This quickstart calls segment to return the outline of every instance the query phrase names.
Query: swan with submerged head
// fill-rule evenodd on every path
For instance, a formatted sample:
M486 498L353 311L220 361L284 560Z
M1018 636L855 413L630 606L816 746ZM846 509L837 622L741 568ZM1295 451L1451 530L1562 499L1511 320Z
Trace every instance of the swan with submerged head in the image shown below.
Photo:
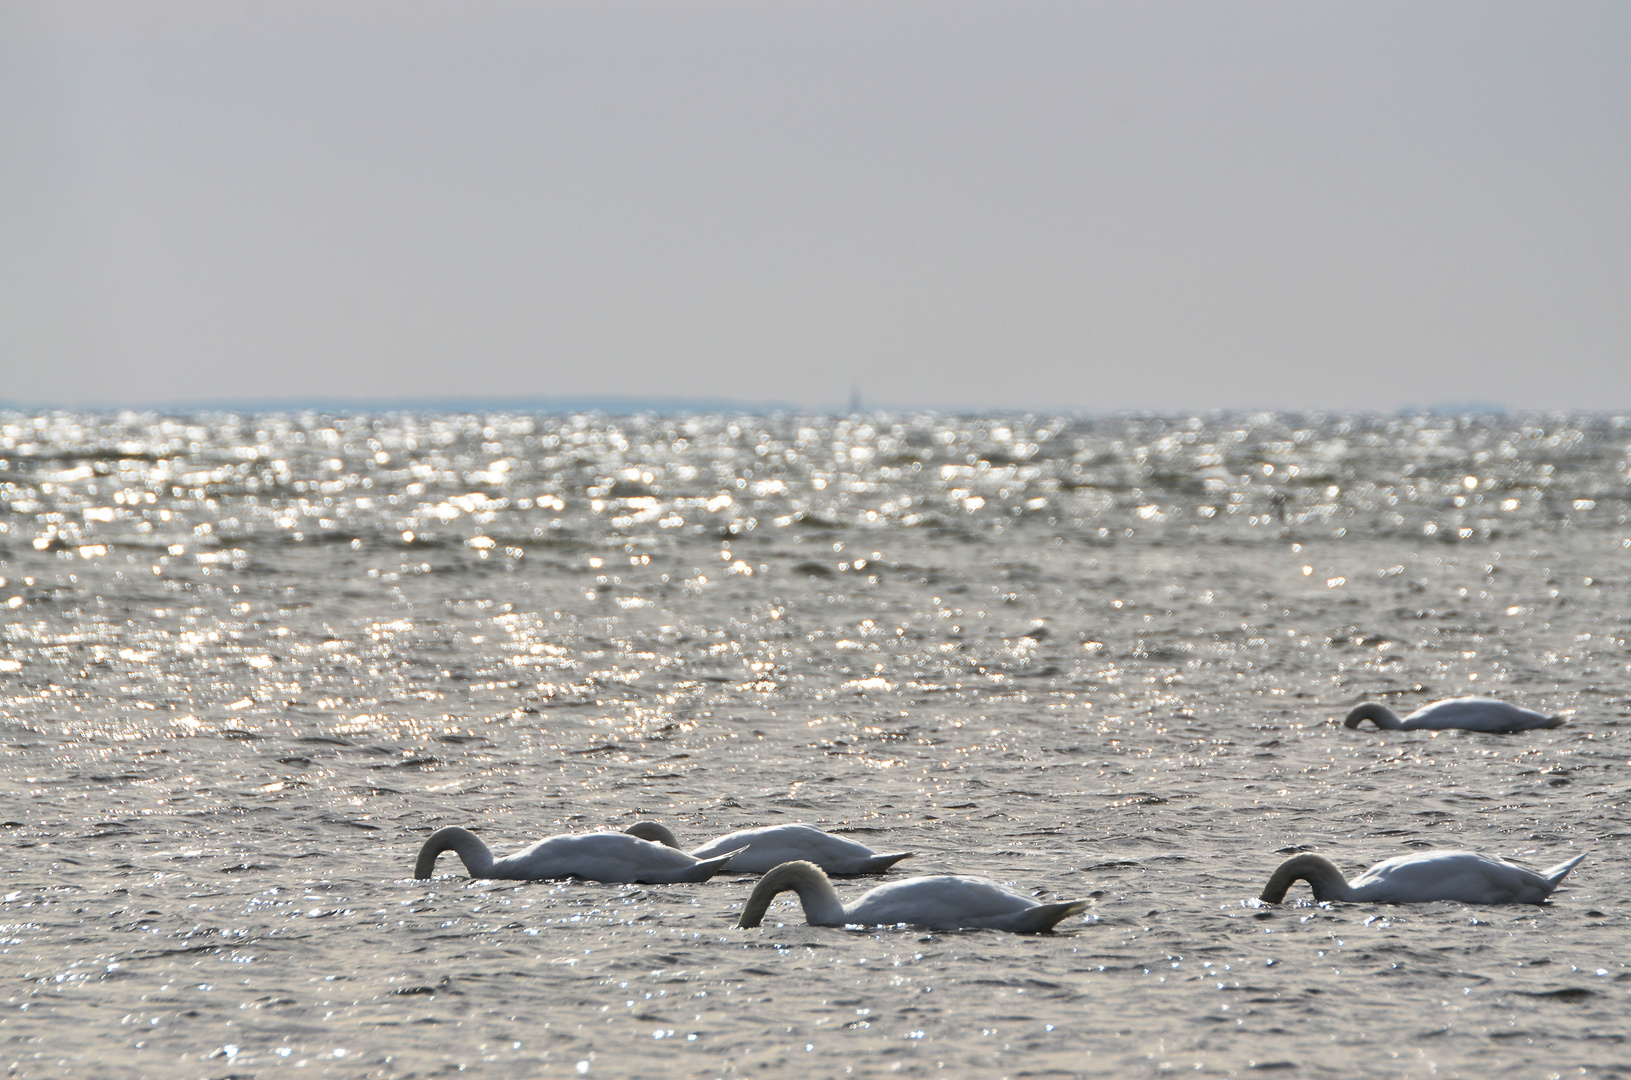
M736 925L740 928L759 927L773 898L788 889L798 894L808 925L825 926L911 924L939 930L964 929L994 929L1020 933L1043 933L1051 930L1062 920L1085 910L1093 901L1083 899L1044 904L983 879L951 875L913 878L878 886L844 906L823 870L811 862L794 861L772 868L755 886Z
M1306 853L1288 858L1274 871L1259 899L1266 903L1281 904L1291 886L1298 880L1308 881L1317 902L1337 901L1348 902L1415 903L1446 901L1474 904L1544 903L1570 871L1586 857L1583 853L1538 873L1496 857L1468 851L1440 851L1401 856L1378 863L1350 882L1332 861L1318 854Z
M912 856L910 852L882 854L859 842L830 834L815 826L797 823L742 830L720 836L692 850L689 854L700 859L711 858L733 850L739 852L725 869L732 873L764 873L783 863L801 860L813 863L830 875L855 875L884 873L895 863ZM638 821L624 829L625 833L676 848L680 847L672 831L658 821Z
M1356 728L1367 718L1380 730L1435 730L1460 729L1494 733L1509 733L1541 728L1557 728L1567 723L1563 716L1550 716L1489 698L1470 697L1443 700L1424 706L1401 719L1385 705L1368 701L1353 709L1343 722L1346 728Z
M422 844L413 875L419 879L431 878L437 857L444 851L453 850L473 878L532 880L572 877L604 883L664 884L705 881L721 871L735 852L700 860L686 853L624 833L610 832L559 835L543 839L514 854L497 859L484 841L463 827L451 826L438 829Z

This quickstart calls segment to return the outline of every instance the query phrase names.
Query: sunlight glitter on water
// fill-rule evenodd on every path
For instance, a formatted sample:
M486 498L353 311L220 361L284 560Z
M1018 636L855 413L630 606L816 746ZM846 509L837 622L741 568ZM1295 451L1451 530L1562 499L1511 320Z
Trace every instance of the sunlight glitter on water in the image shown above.
M225 1069L403 1077L463 1066L564 1074L776 1072L841 1060L861 1073L1185 1071L1239 1075L1284 1060L1306 1070L1527 1076L1562 1059L1602 1074L1624 1000L1625 795L1631 421L1616 417L1248 416L1161 418L323 416L0 416L0 717L7 733L0 832L12 846L0 936L9 982L0 1019L23 1075ZM971 872L1062 897L1094 896L1094 916L1053 938L811 928L786 904L761 931L732 930L752 880L660 887L410 879L413 852L433 827L461 823L504 852L554 832L617 828L653 816L695 837L799 819L913 856L911 873ZM1552 906L1518 911L1443 904L1386 911L1253 901L1281 851L1316 847L1352 871L1400 851L1465 846L1543 865L1575 843L1591 853ZM1361 697L1412 705L1472 687L1573 719L1567 727L1513 736L1345 731L1335 722ZM74 1047L61 1031L105 1031Z

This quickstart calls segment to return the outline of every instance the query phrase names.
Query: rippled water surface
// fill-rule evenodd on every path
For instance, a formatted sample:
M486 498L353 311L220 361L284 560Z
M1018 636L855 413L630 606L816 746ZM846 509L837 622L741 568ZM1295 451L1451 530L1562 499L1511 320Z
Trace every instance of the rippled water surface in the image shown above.
M857 1075L1084 1076L1631 1076L1631 744L1631 417L1239 416L1081 420L1038 417L0 416L0 842L0 1063L17 1076ZM804 820L913 857L893 874L963 871L1097 906L1053 936L807 928L788 897L758 931L732 929L751 879L662 887L469 881L449 854L430 883L409 877L418 844L438 825L465 824L502 851L558 831L618 828L644 815L698 841L742 826ZM1314 906L1301 886L1283 909L1251 902L1287 851L1317 848L1350 870L1411 850L1457 846L1546 866L1584 848L1589 856L1546 907ZM1332 720L1366 697L1409 706L1479 692L1571 717L1566 727L1517 735L1348 731Z

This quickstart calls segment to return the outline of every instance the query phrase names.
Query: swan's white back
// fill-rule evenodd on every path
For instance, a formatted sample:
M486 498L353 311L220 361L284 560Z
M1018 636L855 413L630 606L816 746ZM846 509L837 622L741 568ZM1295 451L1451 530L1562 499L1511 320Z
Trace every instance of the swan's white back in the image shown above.
M585 834L564 834L540 840L522 851L498 860L494 867L494 876L532 878L573 876L600 882L651 882L672 873L681 873L694 867L700 860L686 853L621 833L604 832Z
M1496 733L1519 731L1560 725L1561 721L1538 712L1490 698L1467 697L1443 700L1426 705L1404 717L1402 722L1405 729L1420 730L1462 729Z
M1499 858L1469 851L1423 852L1380 862L1347 884L1351 902L1385 902L1402 903L1448 901L1476 904L1539 903L1547 898L1566 874L1586 856L1582 854L1542 874Z
M782 863L801 860L814 863L830 874L853 874L878 872L905 855L881 856L865 844L828 833L817 827L801 823L795 823L736 831L716 838L693 850L691 855L705 859L743 848L747 849L733 858L726 869L734 873L764 873Z
M684 852L622 833L565 834L543 839L514 854L496 860L484 841L460 826L438 829L422 846L415 869L416 878L432 877L436 859L443 851L454 850L472 876L496 879L527 880L574 877L600 882L658 884L703 881L722 870L731 853L701 861Z
M1006 889L990 881L972 877L947 875L914 878L878 886L844 907L846 922L863 925L889 925L905 923L940 929L971 928L1008 929L1016 917L1040 905L1036 899Z
M909 924L937 929L997 929L1020 933L1050 932L1061 921L1086 909L1092 902L1084 899L1045 904L984 879L959 876L920 877L890 883L870 890L848 905L843 904L823 870L811 863L799 860L775 867L756 883L737 924L742 928L760 927L773 897L789 889L797 892L807 923L824 926Z

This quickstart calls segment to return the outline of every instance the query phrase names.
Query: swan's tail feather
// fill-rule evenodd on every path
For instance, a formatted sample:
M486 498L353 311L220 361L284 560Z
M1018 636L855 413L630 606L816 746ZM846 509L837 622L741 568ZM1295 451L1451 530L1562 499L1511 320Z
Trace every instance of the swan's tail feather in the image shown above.
M898 862L911 857L913 852L874 855L862 863L853 873L858 874L880 874L885 872Z
M1541 872L1541 876L1545 878L1554 888L1559 885L1572 869L1585 859L1585 852Z
M1086 899L1041 904L1022 913L1011 928L1014 933L1042 933L1051 931L1057 924L1070 917L1079 914L1092 905L1093 901Z
M705 882L725 869L727 862L748 849L743 847L713 858L700 860L693 866L686 869L670 880L675 883L694 883Z

